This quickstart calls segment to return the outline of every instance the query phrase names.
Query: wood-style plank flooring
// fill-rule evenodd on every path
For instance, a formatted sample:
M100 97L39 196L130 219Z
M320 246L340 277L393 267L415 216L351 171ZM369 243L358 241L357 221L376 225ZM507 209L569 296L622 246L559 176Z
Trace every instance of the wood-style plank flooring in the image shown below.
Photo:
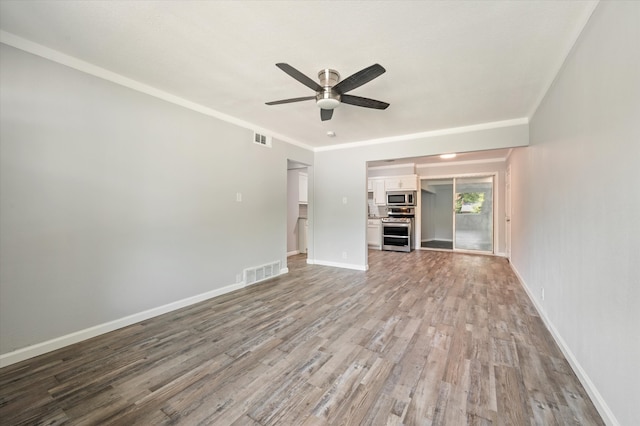
M289 257L289 274L77 344L0 370L0 423L4 425L47 424L317 425L322 424L404 425L602 425L602 420L504 259L437 251L403 253L370 251L368 273L306 264L304 256Z

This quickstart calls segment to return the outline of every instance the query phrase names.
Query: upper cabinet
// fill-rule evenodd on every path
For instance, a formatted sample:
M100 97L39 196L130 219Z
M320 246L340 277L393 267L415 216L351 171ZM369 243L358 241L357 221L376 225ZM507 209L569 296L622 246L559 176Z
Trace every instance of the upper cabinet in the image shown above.
M385 177L385 185L386 191L409 190L416 191L418 187L418 182L417 175L404 175L406 176Z
M372 186L374 197L374 204L383 206L386 205L386 194L385 179L372 179Z
M381 177L368 178L368 192L373 192L373 200L376 205L382 206L386 205L386 191L417 191L418 185L418 175L403 175L405 176Z
M299 203L302 204L307 204L308 202L308 176L306 173L300 172L299 175Z

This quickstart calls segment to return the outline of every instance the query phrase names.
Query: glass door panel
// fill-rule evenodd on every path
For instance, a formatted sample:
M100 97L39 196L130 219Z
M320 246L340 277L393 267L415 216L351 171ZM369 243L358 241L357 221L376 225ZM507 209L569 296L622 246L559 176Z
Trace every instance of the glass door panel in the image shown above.
M453 185L454 178L449 178L445 179L430 179L421 181L421 248L447 249L449 250L453 249L453 220L452 211L454 186Z
M454 212L454 248L457 249L487 252L493 252L493 176L455 179Z

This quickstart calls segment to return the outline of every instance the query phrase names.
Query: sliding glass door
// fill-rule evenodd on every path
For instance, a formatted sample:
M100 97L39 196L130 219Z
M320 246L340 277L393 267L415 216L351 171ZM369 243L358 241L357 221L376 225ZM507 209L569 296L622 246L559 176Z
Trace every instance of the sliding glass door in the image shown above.
M494 229L493 208L494 187L493 176L482 177L460 178L454 179L454 249L493 252Z

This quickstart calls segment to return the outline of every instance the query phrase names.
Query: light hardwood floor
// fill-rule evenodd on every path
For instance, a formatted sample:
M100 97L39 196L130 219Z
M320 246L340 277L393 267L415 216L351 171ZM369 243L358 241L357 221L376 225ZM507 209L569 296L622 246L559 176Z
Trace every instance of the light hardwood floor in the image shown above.
M289 257L289 274L176 311L0 370L0 421L3 425L34 424L109 424L316 425L320 424L409 425L601 425L602 420L521 287L505 259L435 251L404 253L370 251L368 273L306 264L304 256Z

